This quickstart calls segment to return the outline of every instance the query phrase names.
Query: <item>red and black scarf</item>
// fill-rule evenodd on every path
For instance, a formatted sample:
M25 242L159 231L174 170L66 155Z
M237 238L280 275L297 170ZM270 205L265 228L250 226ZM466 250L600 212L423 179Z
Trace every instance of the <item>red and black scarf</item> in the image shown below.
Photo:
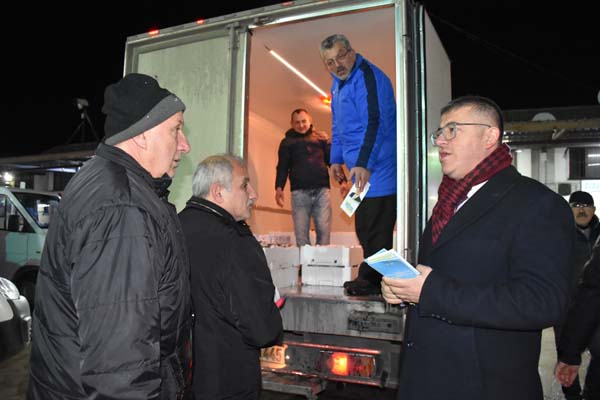
M445 175L438 189L438 200L433 209L432 216L432 243L435 244L445 226L454 214L456 207L467 198L467 195L473 186L486 181L500 171L511 165L512 159L508 146L503 144L482 161L469 173L463 178L459 180L454 180Z

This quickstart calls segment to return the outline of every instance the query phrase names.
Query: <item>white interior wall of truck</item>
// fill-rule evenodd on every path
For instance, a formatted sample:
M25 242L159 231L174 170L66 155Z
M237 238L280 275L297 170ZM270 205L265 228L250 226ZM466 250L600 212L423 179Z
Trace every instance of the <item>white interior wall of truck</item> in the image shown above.
M334 33L342 33L347 36L353 48L384 71L395 85L394 6L378 8L258 28L254 29L251 38L250 60L248 77L249 81L248 157L251 179L259 194L258 204L250 223L255 233L266 233L272 231L293 231L290 200L289 180L286 184L284 209L279 208L275 201L275 181L278 146L290 124L291 111L298 108L306 108L312 116L315 128L331 134L331 108L320 100L321 95L269 53L268 49L273 50L307 77L326 93L330 92L332 78L320 59L319 45L322 39ZM333 217L332 232L345 232L354 235L354 219L346 216L339 207L342 200L338 184L330 179Z
M425 14L425 32L426 90L427 112L426 135L437 128L439 124L441 108L451 100L451 88L450 61L440 40L430 20L429 16ZM427 169L427 181L426 185L427 195L427 219L428 219L437 200L437 190L442 179L441 164L440 166L437 149L427 137L427 157L426 161Z
M162 86L167 88L182 98L186 106L184 131L191 145L191 152L183 157L179 165L176 176L170 188L170 199L180 211L191 195L191 182L197 163L208 155L227 152L231 148L240 147L241 138L234 138L235 143L230 144L229 131L243 132L243 120L231 118L232 115L240 115L243 104L240 77L244 75L244 33L240 34L243 39L235 42L243 48L235 53L236 62L231 63L230 42L230 31L223 27L195 32L194 34L167 36L148 45L132 46L132 54L126 56L126 72L135 71L156 77ZM233 76L237 77L233 79L238 95L230 96L230 83ZM233 102L228 100L233 97Z

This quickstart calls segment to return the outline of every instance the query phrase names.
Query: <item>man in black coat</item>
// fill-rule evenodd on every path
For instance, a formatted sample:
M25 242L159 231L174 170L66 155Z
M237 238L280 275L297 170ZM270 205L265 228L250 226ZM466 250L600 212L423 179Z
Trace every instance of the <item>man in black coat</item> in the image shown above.
M54 400L77 399L113 400L118 399L181 399L185 394L190 361L191 307L189 281L189 264L175 207L167 201L168 187L183 154L191 150L183 130L184 103L150 76L133 73L106 87L103 111L106 115L104 141L98 146L94 158L86 163L68 184L49 229L37 280L36 303L33 320L28 399Z
M191 291L195 315L193 363L193 390L196 400L237 399L258 399L260 394L261 376L259 357L260 349L276 343L282 333L282 319L274 302L275 290L264 252L244 220L250 217L251 210L257 198L256 192L250 183L246 167L242 159L229 155L210 156L199 164L193 178L193 195L180 215L191 264Z
M600 233L600 224L598 218L595 214L595 209L594 200L590 193L582 191L575 191L569 196L569 201L576 225L576 239L575 250L572 260L572 267L574 272L573 287L575 293L577 284L580 280L584 266L588 261L592 255L592 249ZM580 400L582 390L578 375L569 386L563 386L562 390L565 395L565 400ZM600 371L599 359L594 356L590 362L589 370L593 372L588 374L586 380L586 386L592 388L594 383L592 378L594 374L593 371ZM600 330L597 330L594 335L588 346L596 355L600 355ZM562 332L562 325L557 325L554 330L558 350L560 336ZM600 386L600 382L596 385Z
M600 328L600 245L597 240L592 257L586 265L576 291L575 297L562 330L558 343L558 360L554 375L564 387L570 387L578 376L578 372L581 362L581 354L586 348L590 348L591 358L587 371L583 393L584 400L600 400L600 365L597 360L600 355L600 342L598 335Z
M542 330L560 321L567 306L571 276L570 261L575 231L572 214L565 200L537 181L521 176L511 164L509 148L501 143L503 128L501 111L493 101L481 97L467 96L453 100L442 109L440 127L431 136L437 147L444 177L438 191L438 200L420 243L418 271L422 274L412 279L383 278L382 293L387 302L394 303L409 302L398 394L401 400L542 400L543 394L538 369Z

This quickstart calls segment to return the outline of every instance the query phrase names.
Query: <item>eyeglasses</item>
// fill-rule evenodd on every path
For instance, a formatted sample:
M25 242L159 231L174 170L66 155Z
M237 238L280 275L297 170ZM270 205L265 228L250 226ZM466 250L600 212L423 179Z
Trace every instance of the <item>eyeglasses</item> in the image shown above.
M329 68L333 68L334 66L338 65L346 59L348 55L352 50L353 49L345 49L345 52L344 50L340 51L336 57L332 59L329 59L325 61L325 65Z
M490 129L492 126L488 124L478 123L469 123L451 122L440 128L431 133L431 141L434 146L437 146L436 140L443 134L444 139L448 141L454 139L457 134L457 126L484 126Z
M592 205L584 203L570 203L571 208L590 208L595 206L593 205Z

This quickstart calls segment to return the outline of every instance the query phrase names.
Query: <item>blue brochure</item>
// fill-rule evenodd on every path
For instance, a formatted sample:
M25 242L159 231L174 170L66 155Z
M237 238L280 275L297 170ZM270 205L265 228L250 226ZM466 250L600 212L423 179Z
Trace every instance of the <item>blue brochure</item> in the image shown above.
M421 274L416 269L394 250L381 249L381 250L364 260L369 265L374 269L382 274L383 276L395 278L413 278Z

